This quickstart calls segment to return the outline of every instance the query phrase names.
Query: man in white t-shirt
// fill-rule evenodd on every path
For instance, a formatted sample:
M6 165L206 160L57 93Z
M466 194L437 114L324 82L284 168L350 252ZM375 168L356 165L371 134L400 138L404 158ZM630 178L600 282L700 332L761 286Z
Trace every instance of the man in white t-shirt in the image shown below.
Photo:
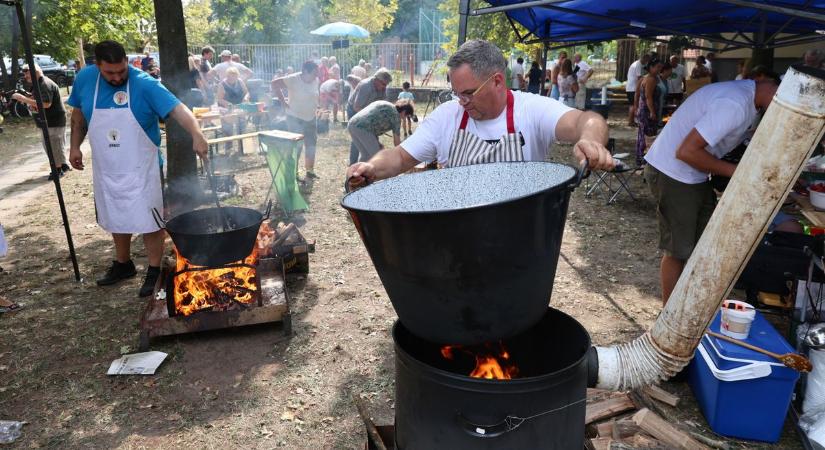
M711 73L711 82L714 83L718 81L718 76L715 71L713 65L715 61L715 53L709 52L704 59L706 59L705 66Z
M487 162L510 161L545 161L553 141L576 142L573 151L580 163L586 158L593 169L611 170L615 163L604 145L607 141L608 129L605 120L598 114L569 108L551 98L507 90L505 76L506 62L500 50L492 43L481 40L469 40L452 55L447 63L455 99L439 106L420 124L415 133L398 146L381 151L367 162L355 163L348 168L347 175L352 187L371 181L393 177L410 169L421 162L437 161L441 166L452 167Z
M592 75L594 71L582 58L581 53L576 53L573 58L574 72L580 89L576 93L576 107L579 109L584 109L586 101L587 92L586 83Z
M524 90L525 84L524 72L524 68L523 64L524 60L522 57L518 57L516 61L511 70L511 89L515 91L519 91Z
M217 64L206 74L207 80L220 82L226 78L226 70L231 67L235 67L239 72L241 80L246 81L253 75L253 71L243 64L241 63L232 61L232 54L229 50L225 50L220 53L221 63Z
M660 270L663 303L666 303L696 243L699 239L715 207L716 196L708 179L710 174L731 178L736 166L720 159L742 141L760 111L764 111L772 100L778 86L773 79L763 81L741 80L710 84L693 93L675 112L655 141L646 156L645 178L656 202L660 237L659 246L663 251Z
M672 72L670 77L667 81L668 89L667 99L679 105L683 99L684 85L685 84L686 72L684 65L680 64L680 59L678 55L672 55L669 60L672 68Z
M314 61L310 60L303 63L301 72L291 74L284 77L274 79L271 83L272 90L286 109L288 127L291 132L303 134L304 138L305 157L304 161L307 178L317 178L314 172L314 164L317 139L316 111L319 101L318 66ZM288 94L288 102L285 101L283 93L285 89Z
M634 106L635 100L635 94L639 80L644 71L644 68L648 63L650 59L650 54L643 54L639 59L631 64L628 69L626 87L625 87L627 98L629 103L628 126L634 126L635 122L634 123L635 110Z

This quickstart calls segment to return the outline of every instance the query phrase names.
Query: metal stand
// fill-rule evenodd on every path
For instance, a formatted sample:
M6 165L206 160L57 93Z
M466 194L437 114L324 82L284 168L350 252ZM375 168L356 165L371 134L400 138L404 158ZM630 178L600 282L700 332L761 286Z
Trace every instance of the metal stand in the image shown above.
M35 66L31 44L30 30L26 22L22 0L0 0L2 4L15 7L21 32L22 41L24 46L26 61L32 72L32 84L34 97L38 108L36 119L41 129L47 156L51 170L59 205L76 281L81 281L78 263L75 251L68 217L65 205L58 171L54 167L55 163L52 150L45 112L43 104L39 81L36 77Z

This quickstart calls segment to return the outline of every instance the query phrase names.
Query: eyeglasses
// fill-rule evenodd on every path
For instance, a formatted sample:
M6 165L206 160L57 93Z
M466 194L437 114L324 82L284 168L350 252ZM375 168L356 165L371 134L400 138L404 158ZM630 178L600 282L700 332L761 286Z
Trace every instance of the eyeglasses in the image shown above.
M496 75L495 73L489 77L477 88L470 94L458 93L453 90L452 95L458 99L459 103L465 104L469 103L478 92Z

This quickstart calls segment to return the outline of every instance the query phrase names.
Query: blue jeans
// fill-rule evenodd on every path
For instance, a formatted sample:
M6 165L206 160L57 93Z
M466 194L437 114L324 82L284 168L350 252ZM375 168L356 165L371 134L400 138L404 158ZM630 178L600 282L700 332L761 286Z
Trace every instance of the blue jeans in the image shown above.
M560 92L558 88L558 85L554 84L552 86L551 93L550 95L552 99L558 100L560 96Z

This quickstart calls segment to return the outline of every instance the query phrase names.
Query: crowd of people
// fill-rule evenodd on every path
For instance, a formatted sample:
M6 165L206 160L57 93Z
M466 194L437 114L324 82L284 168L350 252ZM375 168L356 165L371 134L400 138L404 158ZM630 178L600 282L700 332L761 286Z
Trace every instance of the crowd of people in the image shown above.
M545 161L554 141L572 142L574 156L594 169L611 170L616 163L606 147L609 126L601 115L578 107L577 97L594 71L577 53L571 59L563 51L551 71L548 95L538 95L547 76L534 62L526 72L521 57L509 68L501 50L488 41L472 40L462 45L447 61L453 99L436 107L415 130L415 95L405 82L395 102L387 102L387 88L393 76L385 67L375 70L362 59L345 75L335 57L320 57L316 52L295 73L291 67L275 74L269 84L272 101L284 110L288 130L302 134L306 178L316 178L317 113L322 108L330 111L337 122L339 108L352 140L347 178L353 186L394 176L424 162L447 168L496 161ZM737 81L714 82L714 54L699 58L689 78L678 54L664 60L654 54L642 54L628 69L629 124L638 127L637 157L655 200L660 231L662 295L666 301L716 202L708 177L730 177L736 166L722 158L752 133L760 113L770 104L780 80L769 69L743 62ZM149 261L146 279L139 293L144 296L157 278L163 237L147 210L162 209L157 158L160 139L158 119L172 117L192 135L194 151L205 158L207 143L189 108L162 86L149 70L131 65L121 45L107 40L96 47L96 64L80 72L68 102L72 107L69 164L78 171L84 168L80 143L88 136L95 161L94 186L98 223L113 236L116 258L98 284L109 285L137 274L130 257L130 234L143 233ZM227 50L221 51L219 64L210 65L216 50L208 46L189 58L191 88L199 93L198 102L227 110L250 100L253 71ZM49 128L54 166L50 176L60 176L69 169L64 153L65 110L56 87L38 68L22 68L30 83L33 74L40 84L47 121L38 125ZM221 120L225 134L243 133L245 120ZM804 54L804 64L822 68L823 54L815 49ZM685 99L687 79L708 79L706 84ZM393 146L385 149L379 137L390 132ZM33 99L17 94L15 98L35 108ZM668 122L664 123L666 107L676 108Z

